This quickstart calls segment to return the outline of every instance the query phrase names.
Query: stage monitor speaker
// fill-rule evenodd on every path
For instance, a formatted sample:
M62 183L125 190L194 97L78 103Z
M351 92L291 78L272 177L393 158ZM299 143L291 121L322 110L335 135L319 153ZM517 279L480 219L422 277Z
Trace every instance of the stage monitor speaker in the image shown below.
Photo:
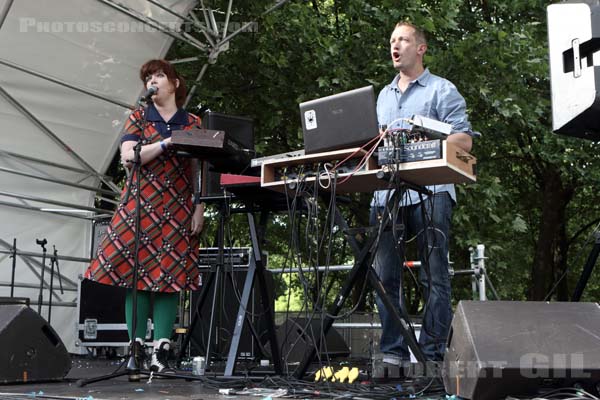
M68 353L60 338L51 326L36 312L27 306L16 304L1 304L0 312L0 383L23 383L27 382L61 380L68 373L71 367L71 361Z
M247 267L233 266L232 271L224 273L221 277L215 305L215 312L213 316L213 328L211 336L211 357L218 359L223 359L227 358L233 332L247 273ZM192 312L196 311L202 290L210 290L200 310L201 318L194 328L191 335L191 355L205 355L208 340L213 296L215 288L214 282L210 287L204 287L199 291L192 293ZM258 284L258 277L255 276L254 286L250 296L247 313L251 320L261 343L265 343L268 327L266 320L266 311L262 306ZM238 350L238 358L249 360L257 359L260 355L259 346L248 325L248 321L245 318L243 331L240 340ZM268 296L271 300L270 307L274 308L274 281L272 272L265 271L264 275L267 286ZM208 282L211 274L216 272L205 272L203 276L203 282Z
M318 316L309 323L307 318L292 318L288 319L277 328L277 340L280 347L283 360L288 363L302 361L307 351L315 347L314 340L318 339L322 333L320 316ZM345 357L349 355L350 351L344 339L333 326L329 328L324 342L321 338L320 353L321 360L327 357L333 358L338 357Z
M595 393L600 377L600 307L595 303L568 303L485 301L461 301L458 305L451 327L442 373L446 391L463 398L480 400L505 398L510 395L529 395L545 389L568 387L576 384Z

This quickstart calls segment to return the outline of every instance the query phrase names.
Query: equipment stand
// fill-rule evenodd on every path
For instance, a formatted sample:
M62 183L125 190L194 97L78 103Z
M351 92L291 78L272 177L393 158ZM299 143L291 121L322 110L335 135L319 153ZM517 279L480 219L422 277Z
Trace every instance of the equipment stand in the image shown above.
M45 246L46 246L47 242L46 238L42 239L36 239L36 243L42 247L43 252L41 269L40 284L39 292L38 297L38 314L41 315L41 311L43 300L43 289L44 283L45 263L47 250Z
M571 301L576 302L580 301L583 292L585 288L593 270L597 260L600 253L600 232L595 232L595 241L594 245L592 249L584 267L582 273L572 296Z
M252 212L248 210L247 214L252 246L252 257L250 261L238 312L235 322L234 335L233 333L224 376L229 377L233 376L239 345L240 339L244 324L244 320L248 319L249 325L257 343L260 343L260 339L253 328L252 322L246 312L255 276L258 276L261 301L266 312L269 340L272 349L271 353L276 373L281 374L282 370L276 338L273 309L269 304L269 298L264 277L264 266L254 219ZM210 343L215 314L215 307L220 276L224 273L224 232L226 212L226 203L235 197L228 194L228 196L212 196L200 197L197 201L206 202L219 202L219 224L217 241L218 250L216 270L203 287L191 322L189 330L184 338L177 359L177 363L181 361L191 338L192 334L200 315L200 311L208 294L209 288L214 285L214 290L211 311L209 334L206 352L207 366L210 359Z
M321 344L321 338L326 336L334 321L334 317L338 315L344 303L357 283L366 278L380 297L387 311L392 315L400 334L404 337L418 362L425 366L426 359L407 321L407 317L400 314L389 298L381 281L372 266L373 257L377 249L377 242L378 234L368 236L362 246L350 232L350 228L336 205L335 210L335 222L345 234L347 240L355 256L355 263L343 284L340 292L328 310L322 324L323 334L315 338L315 343L307 352L294 373L294 377L300 379L305 375ZM390 222L388 213L384 213L381 222L381 229L385 229ZM398 196L398 190L393 194L392 201Z
M177 365L179 365L188 346L194 330L200 316L202 307L208 295L209 288L214 285L214 289L211 307L211 312L208 337L205 351L206 351L205 357L208 367L210 359L211 342L214 323L218 291L224 270L224 233L228 198L221 196L203 196L195 200L199 202L210 203L219 203L219 222L217 236L217 245L218 251L215 271L211 273L207 282L203 283L200 297L197 302L193 317L190 323L189 329L182 342L177 358Z
M51 257L51 261L50 284L50 289L48 309L48 323L51 324L52 297L54 293L53 292L54 276L55 266L57 272L61 294L64 294L63 286L62 285L62 281L58 259L58 255L57 253L56 246L53 245L53 254Z
M266 314L269 341L271 345L271 355L276 375L281 375L283 371L281 358L275 330L274 311L268 295L264 273L265 269L256 229L254 217L251 211L247 211L247 216L252 245L253 262L250 262L246 278L238 312L235 322L234 333L232 337L224 377L232 376L234 371L238 353L239 343L243 328L244 317L248 308L249 299L256 275L258 278L261 302ZM260 344L260 338L256 337L257 340Z

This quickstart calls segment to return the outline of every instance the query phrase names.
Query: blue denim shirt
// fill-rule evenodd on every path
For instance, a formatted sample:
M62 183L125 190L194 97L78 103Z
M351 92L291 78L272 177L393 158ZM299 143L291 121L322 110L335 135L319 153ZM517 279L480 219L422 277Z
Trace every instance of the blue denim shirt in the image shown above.
M386 125L390 128L411 128L410 124L404 121L399 121L391 125L395 120L403 118L410 118L414 115L420 115L444 122L452 125L452 133L462 132L472 134L471 127L466 112L466 102L457 89L450 81L430 73L427 68L419 77L410 83L403 94L397 86L400 75L396 75L392 82L381 90L377 102L377 109L378 121L380 125ZM453 184L427 186L427 188L434 193L448 192L455 203L456 195ZM385 206L388 190L381 190L375 192L371 206ZM410 190L405 195L402 201L402 205L412 205L417 204L421 201L418 193Z

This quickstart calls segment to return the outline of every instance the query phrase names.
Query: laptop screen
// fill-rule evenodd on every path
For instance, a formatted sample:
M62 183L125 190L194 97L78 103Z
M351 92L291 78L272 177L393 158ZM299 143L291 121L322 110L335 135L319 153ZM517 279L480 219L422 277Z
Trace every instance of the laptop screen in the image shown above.
M301 103L300 110L304 141L305 153L309 154L361 146L379 134L373 85L357 89Z

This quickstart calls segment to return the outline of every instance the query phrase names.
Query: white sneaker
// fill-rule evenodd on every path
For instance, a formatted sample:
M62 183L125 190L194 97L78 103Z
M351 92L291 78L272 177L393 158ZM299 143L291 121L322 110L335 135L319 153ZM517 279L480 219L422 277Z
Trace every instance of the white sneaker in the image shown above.
M154 372L164 373L167 372L174 372L170 367L168 363L169 354L170 346L170 340L164 338L157 341L155 341L152 356L150 370Z

